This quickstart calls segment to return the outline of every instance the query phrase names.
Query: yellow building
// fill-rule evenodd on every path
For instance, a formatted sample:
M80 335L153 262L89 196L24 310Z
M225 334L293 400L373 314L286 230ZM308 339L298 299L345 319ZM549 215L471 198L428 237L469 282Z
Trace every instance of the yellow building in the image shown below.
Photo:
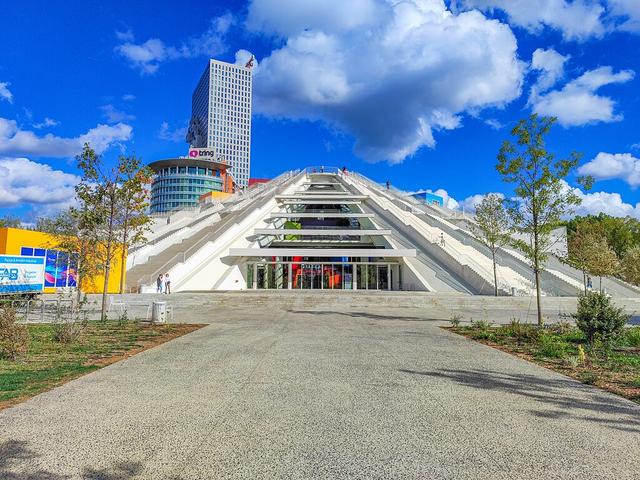
M74 258L55 249L56 242L53 236L42 232L12 228L0 228L0 255L15 255L45 257L45 293L55 293L58 289L66 287L75 287L77 283L77 271ZM117 254L111 266L108 287L108 293L119 293L120 279L122 268L120 254ZM92 278L83 280L82 289L84 293L101 293L103 289L104 276L100 274Z

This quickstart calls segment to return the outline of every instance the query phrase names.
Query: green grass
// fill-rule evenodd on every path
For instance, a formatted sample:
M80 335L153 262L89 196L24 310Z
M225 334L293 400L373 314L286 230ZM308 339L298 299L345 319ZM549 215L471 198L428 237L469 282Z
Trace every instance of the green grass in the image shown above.
M110 322L90 322L84 329L76 341L68 344L53 341L53 327L49 324L31 324L27 325L31 339L27 354L24 358L14 362L0 358L0 408L10 405L18 400L32 396L111 363L115 358L132 350L159 343L196 329L199 326L179 324L149 325L142 325L136 322L129 322L125 324Z
M484 343L495 346L575 378L585 383L592 384L621 395L640 403L640 327L627 328L621 336L607 350L600 345L590 347L583 333L573 326L566 324L554 325L541 329L534 325L513 321L509 324L500 326L491 326L485 322L450 328L455 332ZM580 348L586 355L584 362L580 358Z

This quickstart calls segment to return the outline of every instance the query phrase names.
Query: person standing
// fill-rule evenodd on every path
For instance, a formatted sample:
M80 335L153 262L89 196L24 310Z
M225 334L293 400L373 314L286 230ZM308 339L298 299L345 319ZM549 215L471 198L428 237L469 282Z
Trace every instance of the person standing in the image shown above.
M170 281L169 273L167 272L164 277L165 292L163 293L168 294L172 293L171 292Z
M159 275L157 278L157 293L163 293L163 276L164 275L160 274Z
M390 188L390 182L388 179L386 182L386 189L389 190Z

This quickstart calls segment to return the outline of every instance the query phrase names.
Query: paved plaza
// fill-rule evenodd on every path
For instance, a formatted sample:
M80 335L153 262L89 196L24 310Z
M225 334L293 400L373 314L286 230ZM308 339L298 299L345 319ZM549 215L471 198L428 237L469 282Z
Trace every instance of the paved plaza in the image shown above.
M445 331L423 310L354 307L327 304L326 308L256 306L211 308L208 327L86 376L0 413L0 479L164 479L267 478L362 479L394 478L423 479L637 479L640 468L640 406Z

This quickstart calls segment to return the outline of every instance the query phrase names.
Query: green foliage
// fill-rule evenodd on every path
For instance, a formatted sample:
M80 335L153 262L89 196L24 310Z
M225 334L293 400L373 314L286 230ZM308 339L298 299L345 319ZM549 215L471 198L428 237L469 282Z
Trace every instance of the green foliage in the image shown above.
M9 360L14 361L25 355L29 346L30 341L30 337L26 326L17 323L17 315L15 309L9 306L0 306L0 356Z
M545 334L540 335L538 342L538 347L536 353L537 356L548 358L565 358L569 352L570 346L568 343L560 340L554 335Z
M635 246L625 252L621 266L621 273L624 279L630 283L637 285L640 285L640 246Z
M287 229L298 229L298 230L302 228L302 224L299 222L294 221L290 220L286 220L284 224L284 228ZM288 234L284 236L285 240L296 240L300 238L300 236L298 235Z
M625 328L619 340L619 344L624 346L635 347L640 348L640 327L635 326L637 327Z
M567 189L564 181L577 167L581 155L574 152L566 159L556 159L554 154L546 150L545 138L556 121L556 118L542 117L534 114L525 120L521 120L511 133L515 138L515 143L505 141L500 150L496 168L505 182L514 184L515 199L507 201L507 211L516 232L527 240L518 240L517 245L528 259L535 274L537 297L538 324L543 325L540 295L540 272L543 268L553 244L551 233L560 223L562 218L572 213L575 206L579 205L581 201L572 189ZM578 180L587 188L593 180L588 177Z
M499 334L514 338L519 341L528 341L537 340L540 335L540 329L534 325L520 322L518 319L512 319L509 324L499 327Z
M636 247L640 247L640 221L630 217L623 218L610 216L603 213L598 215L578 216L565 223L567 230L569 236L573 235L578 229L580 225L587 225L600 228L606 238L608 244L612 247L619 259L623 258L625 253L632 248Z
M22 223L20 219L9 215L5 215L5 216L0 218L0 228L6 228L4 227L13 228L21 228Z
M504 206L503 198L495 194L488 194L476 208L475 218L476 223L472 225L473 232L478 240L490 249L492 255L494 279L494 294L498 297L498 286L496 268L496 254L498 249L510 242L509 229L510 231L510 221Z
M452 314L449 321L453 327L458 327L463 317L460 314L456 313L452 313Z
M606 347L610 346L612 341L619 337L622 332L627 321L629 320L630 316L624 313L623 309L616 307L608 296L600 292L588 292L585 294L581 295L578 301L577 313L573 315L578 328L584 333L590 345L595 346L596 340L601 342Z

